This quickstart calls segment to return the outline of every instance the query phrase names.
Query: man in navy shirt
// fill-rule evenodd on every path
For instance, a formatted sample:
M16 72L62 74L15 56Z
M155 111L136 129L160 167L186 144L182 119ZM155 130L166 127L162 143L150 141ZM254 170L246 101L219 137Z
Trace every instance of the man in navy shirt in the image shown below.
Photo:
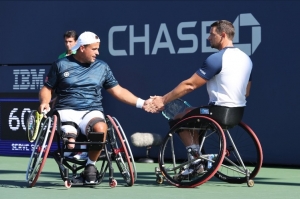
M252 68L252 62L248 55L233 46L234 28L233 24L231 22L224 20L220 20L211 24L209 40L211 47L219 50L218 52L211 55L206 59L201 67L188 79L183 81L171 91L163 96L155 96L153 102L153 106L156 112L164 109L164 105L191 92L205 84L207 85L207 90L209 97L209 105L213 105L229 107L242 107L246 106L246 98L249 94L250 86L250 76ZM179 135L187 149L191 148L196 151L199 151L199 141L197 132L181 131ZM193 170L187 169L181 174L185 175L189 174ZM190 155L189 159L193 159L193 155ZM198 162L194 161L195 165Z
M103 61L96 59L96 56L99 55L100 40L98 36L91 32L84 32L79 37L76 44L71 50L76 50L76 54L65 57L54 62L49 72L43 87L39 92L40 104L39 111L48 110L52 91L56 91L57 99L55 107L60 116L61 122L68 122L67 125L62 125L62 130L70 142L74 142L77 136L77 127L81 130L79 131L87 136L90 132L104 133L104 142L106 139L107 126L105 122L105 117L103 113L102 101L102 97L101 93L102 89L106 90L117 99L123 102L148 111L147 106L149 100L145 101L137 97L128 90L120 86L118 82L115 78L109 66ZM101 150L87 152L89 157L83 174L86 183L96 183L97 170L95 166L96 161L100 154ZM69 144L68 148L73 149L75 144ZM73 126L69 122L75 123Z

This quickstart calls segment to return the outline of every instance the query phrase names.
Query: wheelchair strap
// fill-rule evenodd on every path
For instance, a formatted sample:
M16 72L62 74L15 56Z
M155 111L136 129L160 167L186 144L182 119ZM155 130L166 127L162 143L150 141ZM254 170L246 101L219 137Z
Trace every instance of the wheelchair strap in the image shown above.
M68 122L61 122L61 125L70 125L76 128L77 131L79 131L79 127L76 123L71 121L66 121Z

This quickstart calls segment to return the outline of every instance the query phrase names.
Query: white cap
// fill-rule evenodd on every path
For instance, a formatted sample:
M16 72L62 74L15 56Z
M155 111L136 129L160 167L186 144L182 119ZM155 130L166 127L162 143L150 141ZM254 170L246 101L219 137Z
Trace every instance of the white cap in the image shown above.
M100 38L94 33L92 32L86 31L82 33L79 37L75 46L72 47L72 51L75 51L81 46L90 44L100 42Z

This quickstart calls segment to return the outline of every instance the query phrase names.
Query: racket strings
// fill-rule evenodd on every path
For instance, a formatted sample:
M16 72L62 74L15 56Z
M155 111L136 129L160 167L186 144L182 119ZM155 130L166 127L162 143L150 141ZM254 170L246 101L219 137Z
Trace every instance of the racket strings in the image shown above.
M175 100L165 105L165 107L164 112L167 117L171 119L174 119L176 115L180 114L180 113L184 112L184 110L188 107L190 107L183 102L184 101Z

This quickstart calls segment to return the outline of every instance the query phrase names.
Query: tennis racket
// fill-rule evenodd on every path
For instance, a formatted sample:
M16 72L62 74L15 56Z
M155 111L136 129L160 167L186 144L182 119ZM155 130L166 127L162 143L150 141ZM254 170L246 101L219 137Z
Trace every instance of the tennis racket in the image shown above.
M36 138L39 131L40 123L42 119L46 114L46 111L44 111L40 114L37 110L32 110L34 111L31 111L27 119L26 128L27 138L29 142L34 142Z
M162 115L169 120L174 119L180 115L181 114L185 114L187 108L191 107L191 105L187 102L179 98L179 99L174 100L168 103L164 106L164 110L162 111Z

